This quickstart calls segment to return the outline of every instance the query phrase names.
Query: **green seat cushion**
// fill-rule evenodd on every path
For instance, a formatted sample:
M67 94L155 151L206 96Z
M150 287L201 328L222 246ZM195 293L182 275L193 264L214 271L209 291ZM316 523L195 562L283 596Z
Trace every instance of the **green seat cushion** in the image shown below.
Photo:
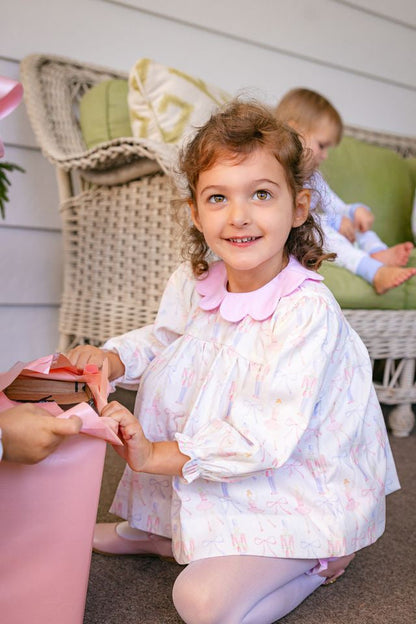
M336 266L330 262L324 262L319 271L324 277L324 282L334 295L341 307L345 309L416 309L416 276L407 281L403 284L386 292L384 295L377 295L372 286L364 280L341 267ZM412 250L408 266L416 267L416 250Z
M412 157L414 158L410 158L406 159L406 161L410 169L411 173L413 177L414 184L416 185L416 157Z
M405 159L390 149L378 147L350 137L345 137L337 148L333 149L328 159L321 167L322 173L332 189L347 203L363 202L371 208L375 216L373 228L384 242L389 246L406 241L413 241L411 226L411 218L416 179L415 170L415 159ZM325 262L320 269L327 285L343 308L349 309L416 309L416 277L382 295L377 295L371 285L361 278L332 263ZM408 266L416 266L416 251L413 251Z
M411 226L411 217L415 183L411 163L392 150L368 144L362 141L349 137L345 137L337 148L332 149L328 159L321 167L322 173L332 189L347 203L363 202L371 208L375 217L373 228L383 241L389 246L406 241L413 241Z
M91 148L101 143L123 137L132 137L132 132L127 101L128 89L128 80L112 79L101 82L87 91L80 101L80 127L87 148Z

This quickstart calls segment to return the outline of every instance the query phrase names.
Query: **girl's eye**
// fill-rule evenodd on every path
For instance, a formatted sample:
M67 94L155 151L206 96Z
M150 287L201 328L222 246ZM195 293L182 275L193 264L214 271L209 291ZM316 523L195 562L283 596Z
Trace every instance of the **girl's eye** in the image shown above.
M271 198L271 193L265 190L259 190L254 193L254 197L259 200L263 201Z
M211 203L221 203L225 201L225 199L224 195L219 194L215 194L210 196L208 201Z

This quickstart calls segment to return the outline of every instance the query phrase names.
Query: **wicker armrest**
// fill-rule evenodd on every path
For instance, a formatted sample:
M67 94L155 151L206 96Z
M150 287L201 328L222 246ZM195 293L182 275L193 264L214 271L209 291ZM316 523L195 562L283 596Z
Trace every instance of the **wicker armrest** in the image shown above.
M143 175L162 169L166 170L171 160L171 149L153 142L131 137L119 138L87 150L82 135L79 122L79 102L86 91L103 80L119 78L126 79L128 74L96 66L83 64L63 57L33 54L24 58L21 63L21 75L26 95L25 100L28 113L33 129L45 157L53 164L66 171L76 169L84 172L84 176L100 183L121 183L134 178L138 171ZM112 176L112 181L108 182L105 177L107 173ZM152 160L152 165L142 162Z
M377 131L370 130L350 125L346 125L344 128L344 135L381 147L389 148L404 157L412 157L416 156L416 137L410 137Z

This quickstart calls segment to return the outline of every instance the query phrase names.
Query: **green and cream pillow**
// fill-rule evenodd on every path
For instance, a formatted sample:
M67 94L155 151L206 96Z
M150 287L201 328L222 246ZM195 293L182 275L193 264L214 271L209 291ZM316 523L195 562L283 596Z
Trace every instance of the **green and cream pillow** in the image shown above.
M128 95L128 87L127 80L119 79L109 79L97 84L86 92L80 100L79 117L81 131L86 145L88 149L95 147L103 143L119 138L132 136L127 99Z
M177 145L199 126L204 124L214 110L229 100L230 96L223 90L208 84L179 70L162 65L144 57L138 61L129 72L128 101L132 131L134 137L147 140Z

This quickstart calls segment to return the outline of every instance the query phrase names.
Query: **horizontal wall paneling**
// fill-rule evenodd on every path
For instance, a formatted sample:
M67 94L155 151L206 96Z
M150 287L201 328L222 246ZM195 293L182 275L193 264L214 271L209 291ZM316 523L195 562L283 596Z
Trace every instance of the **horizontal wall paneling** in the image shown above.
M47 354L54 353L58 344L58 307L40 306L27 308L11 306L7 307L0 307L0 371L8 370L17 361L27 362Z

